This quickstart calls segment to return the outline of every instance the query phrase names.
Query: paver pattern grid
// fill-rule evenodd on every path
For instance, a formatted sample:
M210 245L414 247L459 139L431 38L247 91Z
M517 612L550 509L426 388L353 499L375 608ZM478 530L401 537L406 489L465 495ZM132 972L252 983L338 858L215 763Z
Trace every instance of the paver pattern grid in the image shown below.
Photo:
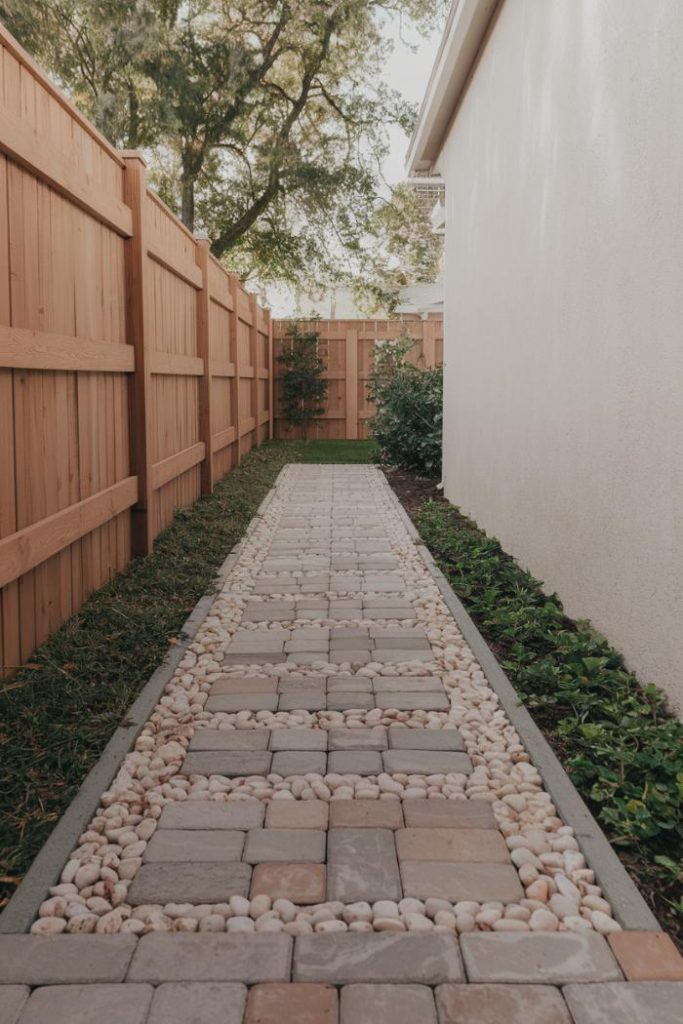
M570 826L560 819L534 767L457 628L401 519L382 473L367 466L290 466L282 474L271 498L241 546L239 557L169 686L45 901L29 936L0 937L0 1024L91 1020L100 1013L115 1022L170 1021L327 1024L426 1022L476 1024L507 1018L513 1024L585 1024L611 1019L681 1024L683 963L666 936L621 931Z

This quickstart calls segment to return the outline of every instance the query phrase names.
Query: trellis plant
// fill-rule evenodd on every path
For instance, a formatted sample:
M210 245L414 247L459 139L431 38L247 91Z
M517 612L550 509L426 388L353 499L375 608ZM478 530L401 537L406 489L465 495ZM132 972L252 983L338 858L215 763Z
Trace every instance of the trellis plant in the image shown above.
M310 428L313 422L321 417L325 411L329 382L324 376L325 364L319 353L319 335L316 331L301 332L296 324L288 330L285 346L276 359L282 367L281 378L281 402L283 414L291 427L299 428L304 441L308 440Z

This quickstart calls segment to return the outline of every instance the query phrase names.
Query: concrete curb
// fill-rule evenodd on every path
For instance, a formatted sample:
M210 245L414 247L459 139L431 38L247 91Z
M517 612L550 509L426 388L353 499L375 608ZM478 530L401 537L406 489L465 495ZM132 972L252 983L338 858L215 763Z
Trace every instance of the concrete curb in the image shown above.
M246 539L251 535L273 498L279 474L274 485L263 500L239 542L234 546L217 573L215 589L201 597L180 630L180 642L169 650L123 718L124 724L116 729L100 757L86 777L76 795L63 814L38 854L0 917L0 934L27 932L37 915L40 903L45 899L49 887L57 883L66 860L95 812L102 794L109 786L117 773L126 754L130 751L210 609L220 588L237 560Z
M625 930L657 930L661 927L598 824L574 786L549 744L525 707L521 704L517 693L474 623L422 541L414 525L389 484L384 478L390 496L423 561L430 572L447 606L476 659L540 774L560 816L575 829L581 849L613 909L615 917Z

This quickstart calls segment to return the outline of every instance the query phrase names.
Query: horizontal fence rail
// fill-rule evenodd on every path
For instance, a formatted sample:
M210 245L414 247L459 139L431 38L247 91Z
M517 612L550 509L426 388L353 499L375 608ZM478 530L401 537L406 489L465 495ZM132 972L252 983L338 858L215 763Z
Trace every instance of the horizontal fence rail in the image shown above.
M273 436L272 333L270 314L210 254L208 240L193 236L147 187L142 156L115 150L56 88L7 32L0 26L0 459L0 676L10 674L99 587L124 568L132 556L150 553L155 536L169 524L176 509L207 493L254 446Z
M321 439L363 439L368 437L370 420L374 414L374 406L368 396L368 386L373 367L375 347L380 342L408 336L415 342L406 359L423 368L433 368L443 361L443 322L441 317L431 316L427 319L412 316L389 320L273 320L275 437L284 438L301 438L301 431L292 429L281 413L280 377L277 357L287 344L287 334L295 323L301 331L316 331L319 337L319 354L325 365L325 377L329 382L325 414L310 427L309 436Z

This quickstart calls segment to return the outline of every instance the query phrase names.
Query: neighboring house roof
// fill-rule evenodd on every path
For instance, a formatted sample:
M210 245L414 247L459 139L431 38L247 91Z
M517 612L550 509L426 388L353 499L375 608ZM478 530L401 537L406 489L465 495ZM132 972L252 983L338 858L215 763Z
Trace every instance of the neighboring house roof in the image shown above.
M443 314L443 281L433 283L419 283L401 288L399 302L396 308L396 313L401 314L414 313L423 317L432 314Z
M357 306L352 291L344 288L334 288L315 293L298 293L296 299L296 316L303 318L318 315L325 319L367 319L367 313ZM443 282L439 281L432 283L420 283L400 289L398 304L395 312L403 315L412 314L423 317L435 313L441 313L443 308ZM372 315L372 319L386 319L390 313L385 309L378 309Z
M408 174L430 169L439 156L446 133L465 90L493 18L503 0L454 0L439 50L430 77L408 153L407 166Z

